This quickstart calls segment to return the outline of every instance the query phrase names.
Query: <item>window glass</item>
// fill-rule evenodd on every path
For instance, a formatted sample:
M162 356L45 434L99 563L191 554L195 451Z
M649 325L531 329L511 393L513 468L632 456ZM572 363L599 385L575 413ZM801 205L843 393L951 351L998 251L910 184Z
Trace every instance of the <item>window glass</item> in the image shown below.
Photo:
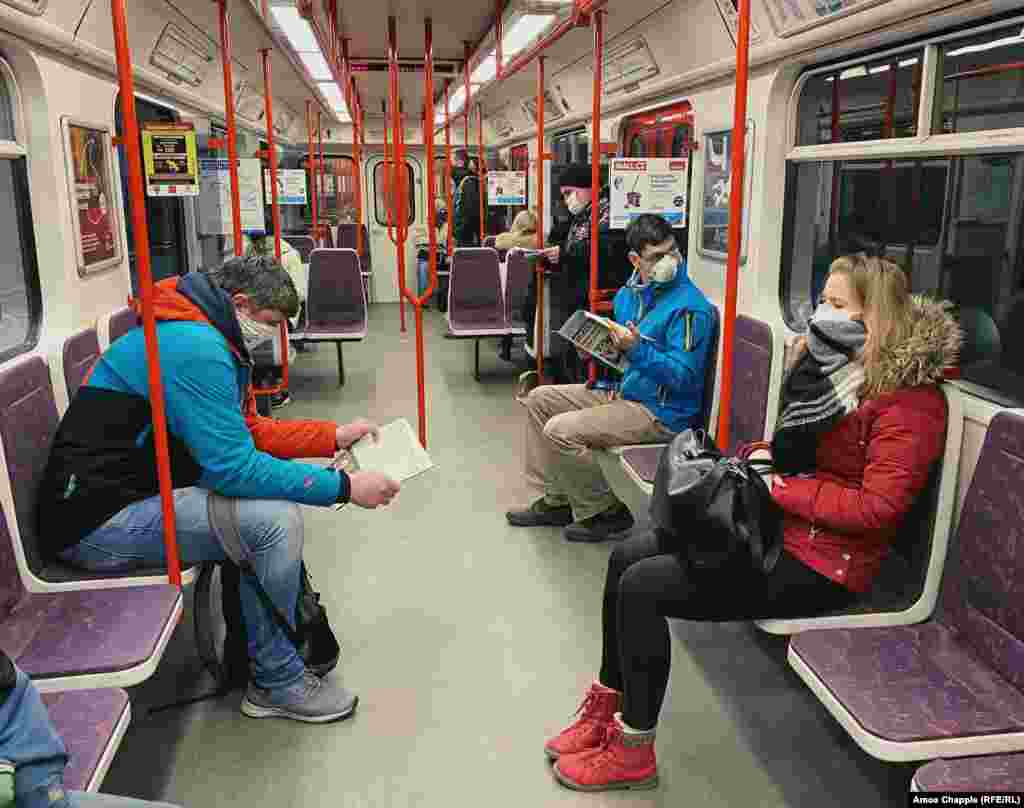
M642 157L646 156L646 149L643 138L640 134L636 134L631 137L627 151L627 156L632 157Z
M552 150L554 154L550 175L550 194L552 218L552 231L557 233L568 224L571 218L560 192L560 180L562 172L567 165L574 162L589 163L590 155L590 133L586 129L559 134L552 140ZM602 188L608 183L608 155L602 153L600 163L600 180Z
M0 255L0 361L31 348L35 343L41 311L41 302L25 156L12 159L0 159L0 237L5 248ZM16 97L4 70L0 67L0 139L11 141L16 140L14 103Z
M1024 154L1007 153L912 161L830 162L790 164L787 175L782 290L784 309L792 327L802 330L825 281L830 262L841 253L854 251L863 240L882 244L888 257L906 269L913 291L951 300L966 334L960 369L963 379L992 389L1016 403L1024 402L1024 220L1022 216Z
M1024 26L1018 23L1011 27L999 29L982 35L954 41L941 47L940 67L942 80L937 84L936 116L941 117L934 129L947 133L980 131L1024 126L1024 105L1019 101L1024 74Z
M676 125L673 130L670 157L690 156L691 126L685 125Z
M387 226L388 222L388 209L389 203L393 211L395 206L390 201L393 194L393 162L386 163L389 172L385 178L385 163L381 162L374 167L375 214L378 225ZM408 217L407 224L411 225L415 218L415 207L414 203L415 189L413 171L411 166L406 162L407 179L406 186L408 205Z
M809 145L909 137L916 134L920 91L922 51L905 52L886 59L847 67L836 73L819 73L812 76L803 85L798 106L797 145Z

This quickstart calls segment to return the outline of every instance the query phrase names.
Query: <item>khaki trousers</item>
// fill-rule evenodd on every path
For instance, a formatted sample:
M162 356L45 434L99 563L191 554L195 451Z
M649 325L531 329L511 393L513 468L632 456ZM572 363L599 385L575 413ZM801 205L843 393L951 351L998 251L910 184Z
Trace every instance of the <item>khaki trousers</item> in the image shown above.
M524 401L527 410L525 476L530 484L544 491L546 501L551 505L571 505L575 521L587 519L618 504L618 500L611 491L591 450L631 444L667 442L674 434L662 425L644 405L616 398L609 391L587 389L583 384L570 385L546 385L535 388Z

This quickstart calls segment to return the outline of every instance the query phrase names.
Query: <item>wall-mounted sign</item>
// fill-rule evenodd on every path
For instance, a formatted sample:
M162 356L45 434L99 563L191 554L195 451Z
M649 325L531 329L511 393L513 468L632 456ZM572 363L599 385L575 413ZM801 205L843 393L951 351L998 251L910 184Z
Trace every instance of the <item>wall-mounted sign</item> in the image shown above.
M486 175L487 179L487 196L489 205L525 206L527 202L527 173L523 171L488 171Z
M787 37L816 26L888 1L889 0L764 0L771 23L780 37Z
M715 0L723 21L734 44L736 44L738 28L739 17L737 0ZM762 38L759 30L753 19L751 18L749 32L749 45L759 44Z
M142 129L143 154L148 196L199 196L198 163L195 131L192 123L146 123Z
M233 233L233 218L231 206L229 160L218 158L202 158L200 162L199 229L202 235L228 235ZM263 232L265 228L265 216L260 181L260 160L256 158L245 158L238 161L240 215L241 229L245 232Z
M120 240L111 161L110 127L81 122L65 117L62 122L78 269L81 275L117 264L121 261Z
M698 246L699 252L707 257L724 260L727 256L732 170L732 130L705 131L703 147L704 170L700 208L701 219ZM751 161L754 131L752 122L748 122L745 143L745 200L750 199ZM741 261L745 259L747 244L747 232L741 235ZM744 232L749 230L749 216L743 216Z
M603 61L603 94L609 96L636 86L640 82L651 78L659 73L659 69L644 38L638 37L608 49Z
M277 169L278 205L305 205L307 201L306 171L302 169ZM265 193L264 197L266 204L272 204L272 195L270 175L269 170L264 170L264 185Z
M612 159L611 164L611 229L622 229L642 214L657 214L662 216L675 227L684 227L687 223L687 194L689 161L687 157L666 158Z

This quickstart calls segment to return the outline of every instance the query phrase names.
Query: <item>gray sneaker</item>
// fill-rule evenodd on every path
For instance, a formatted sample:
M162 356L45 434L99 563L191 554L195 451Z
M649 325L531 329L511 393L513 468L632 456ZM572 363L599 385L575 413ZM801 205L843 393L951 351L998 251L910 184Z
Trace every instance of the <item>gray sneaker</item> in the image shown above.
M346 718L353 714L359 697L327 678L322 680L306 670L302 679L290 686L273 690L265 690L251 683L241 703L241 713L253 718L282 717L309 723L325 723Z

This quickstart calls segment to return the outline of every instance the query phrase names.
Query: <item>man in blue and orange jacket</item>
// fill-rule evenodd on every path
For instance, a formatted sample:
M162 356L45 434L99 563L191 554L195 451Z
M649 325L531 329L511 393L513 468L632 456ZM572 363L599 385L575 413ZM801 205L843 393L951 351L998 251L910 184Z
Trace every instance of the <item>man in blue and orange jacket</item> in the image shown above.
M285 270L270 257L233 258L218 268L160 281L154 289L161 374L165 395L178 543L182 559L191 563L232 560L255 574L242 576L241 606L247 634L252 680L241 709L252 717L280 716L315 723L344 718L353 712L357 698L337 683L313 677L261 598L261 587L282 615L294 616L300 582L304 522L298 504L326 506L350 501L368 509L389 503L399 484L375 472L352 473L296 462L292 458L328 457L377 429L363 418L343 426L325 421L279 421L257 416L251 386L251 348L275 335L283 318L296 315L299 305L295 286ZM95 364L61 421L40 487L37 514L44 555L90 571L117 571L165 563L162 510L159 496L143 330L137 327L114 342Z

